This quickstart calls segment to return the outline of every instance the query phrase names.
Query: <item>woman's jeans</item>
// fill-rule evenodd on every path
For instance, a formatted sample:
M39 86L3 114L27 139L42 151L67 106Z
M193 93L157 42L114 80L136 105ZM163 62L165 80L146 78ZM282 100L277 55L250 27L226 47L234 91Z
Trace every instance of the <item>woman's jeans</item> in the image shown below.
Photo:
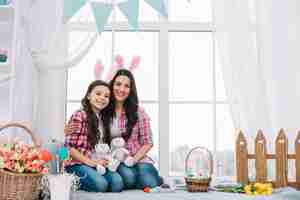
M124 185L126 189L132 189L136 188L141 189L148 187L152 188L158 186L162 184L162 180L158 173L157 169L151 164L149 163L138 163L134 166L132 167L128 167L122 163L119 167L118 170L119 173L123 179Z
M82 164L74 164L76 165L68 166L66 167L66 171L69 173L74 173L78 176L80 177L80 189L85 191L92 192L104 192L108 191L115 192L120 192L123 190L124 184L123 186L123 181L120 175L116 172L112 172L108 170L106 172L104 175L99 174L96 169Z

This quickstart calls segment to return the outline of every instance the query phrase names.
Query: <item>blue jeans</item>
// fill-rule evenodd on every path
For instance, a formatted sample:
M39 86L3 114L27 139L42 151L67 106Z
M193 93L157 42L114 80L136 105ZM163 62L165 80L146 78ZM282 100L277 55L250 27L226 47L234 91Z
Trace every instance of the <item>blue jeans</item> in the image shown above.
M118 170L119 173L123 179L124 184L126 189L132 189L136 188L141 189L148 187L152 188L158 186L162 184L162 181L159 175L157 170L152 164L148 163L138 163L133 167L128 167L122 163L119 167Z
M103 175L99 174L96 169L82 164L77 164L70 166L66 167L66 171L69 173L74 173L78 176L80 177L80 189L85 191L92 192L104 192L108 191L115 192L120 192L123 190L124 184L123 186L123 181L121 177L118 173L107 170L107 172Z

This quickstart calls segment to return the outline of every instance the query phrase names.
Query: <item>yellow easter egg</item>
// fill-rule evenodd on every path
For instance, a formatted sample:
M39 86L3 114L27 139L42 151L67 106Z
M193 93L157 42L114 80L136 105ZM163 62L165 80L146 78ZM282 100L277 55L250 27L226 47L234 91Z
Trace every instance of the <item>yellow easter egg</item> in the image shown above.
M244 191L246 192L247 191L251 191L251 185L247 185L245 186L244 187Z
M268 195L271 195L273 191L273 189L272 188L268 188L266 191Z

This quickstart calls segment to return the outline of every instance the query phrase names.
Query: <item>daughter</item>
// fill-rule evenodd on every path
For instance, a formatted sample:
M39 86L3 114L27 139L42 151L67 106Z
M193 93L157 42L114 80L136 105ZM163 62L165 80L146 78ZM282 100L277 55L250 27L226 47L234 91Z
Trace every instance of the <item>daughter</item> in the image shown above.
M106 113L110 98L110 90L108 84L100 80L96 80L89 85L87 92L81 102L83 108L73 113L69 121L69 124L72 128L70 134L67 134L65 138L65 146L69 148L71 159L66 165L66 171L69 173L74 173L80 177L80 189L90 192L103 192L107 191L116 192L121 192L123 188L123 182L121 177L118 173L107 170L104 175L99 174L96 169L98 165L106 166L109 162L106 160L96 160L92 159L92 154L97 143L110 143L110 130L109 125L110 121Z

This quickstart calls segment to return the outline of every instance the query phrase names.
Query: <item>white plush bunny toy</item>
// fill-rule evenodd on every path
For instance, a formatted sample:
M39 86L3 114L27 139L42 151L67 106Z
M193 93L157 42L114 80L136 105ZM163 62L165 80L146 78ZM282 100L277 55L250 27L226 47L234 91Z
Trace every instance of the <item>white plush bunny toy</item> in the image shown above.
M95 147L95 154L93 158L99 160L104 159L109 161L107 168L111 171L115 172L117 169L120 163L120 161L112 157L110 147L107 145L109 144L97 144ZM105 167L101 165L97 165L97 171L102 175L106 173L106 169Z
M135 164L135 161L133 157L129 155L131 154L129 152L125 147L125 142L123 138L121 137L115 137L117 138L113 138L111 142L111 153L112 157L120 161L120 163L123 162L126 166L131 167Z

